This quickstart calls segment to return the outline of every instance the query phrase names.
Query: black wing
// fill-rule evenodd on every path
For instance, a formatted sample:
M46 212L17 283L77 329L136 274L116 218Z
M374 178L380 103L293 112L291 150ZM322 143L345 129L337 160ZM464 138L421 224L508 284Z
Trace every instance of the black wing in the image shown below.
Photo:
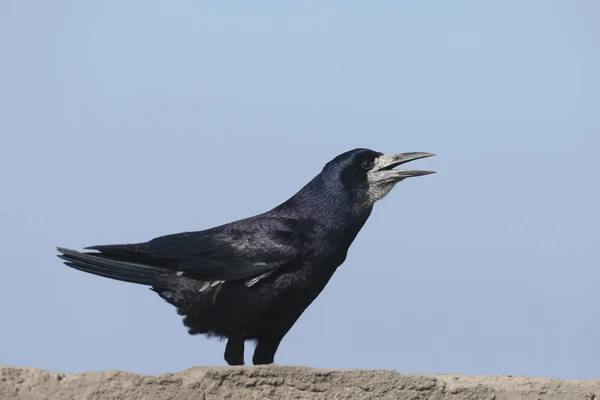
M134 263L168 269L196 279L229 281L253 278L270 273L283 266L300 261L306 236L312 229L311 221L279 217L262 216L244 220L203 231L174 234L156 238L146 243L127 245L92 246L86 249L96 250L101 253L86 253L111 260Z

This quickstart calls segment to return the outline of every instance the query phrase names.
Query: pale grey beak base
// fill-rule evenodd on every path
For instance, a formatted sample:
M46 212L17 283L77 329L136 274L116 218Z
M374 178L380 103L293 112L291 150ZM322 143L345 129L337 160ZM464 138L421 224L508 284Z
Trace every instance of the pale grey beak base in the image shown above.
M399 180L411 177L428 175L435 173L435 171L421 170L413 170L393 169L396 167L411 161L434 156L436 154L424 152L411 152L407 153L404 153L392 155L384 155L377 158L374 166L373 171L390 171L380 176L386 180L395 178Z
M367 179L369 187L368 192L370 199L374 202L380 200L388 194L396 184L407 178L432 174L436 171L418 170L413 170L393 169L396 167L405 163L419 159L435 156L433 153L419 152L411 152L392 155L383 155L375 159L373 167L367 172Z

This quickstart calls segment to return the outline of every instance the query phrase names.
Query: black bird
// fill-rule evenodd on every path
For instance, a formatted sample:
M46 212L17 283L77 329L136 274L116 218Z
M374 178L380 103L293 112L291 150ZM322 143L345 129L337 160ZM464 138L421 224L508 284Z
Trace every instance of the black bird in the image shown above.
M229 365L244 365L244 344L246 340L256 341L253 364L272 364L280 342L304 311L322 291L336 270L345 261L349 247L371 214L374 203L388 194L396 184L406 178L430 174L434 171L401 170L393 168L410 161L435 155L430 153L418 152L388 155L368 149L356 149L339 155L325 165L321 172L292 197L268 212L205 230L161 236L144 243L94 246L85 248L95 252L79 252L63 248L57 248L66 265L82 271L117 280L150 286L159 296L177 308L189 333L227 338L224 358Z

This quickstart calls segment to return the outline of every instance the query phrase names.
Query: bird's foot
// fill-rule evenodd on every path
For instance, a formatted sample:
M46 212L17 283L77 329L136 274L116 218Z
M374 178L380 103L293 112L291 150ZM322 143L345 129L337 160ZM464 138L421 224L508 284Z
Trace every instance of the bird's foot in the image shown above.
M229 365L234 366L239 366L244 365L244 341L240 338L229 338L227 342L224 356L225 360Z

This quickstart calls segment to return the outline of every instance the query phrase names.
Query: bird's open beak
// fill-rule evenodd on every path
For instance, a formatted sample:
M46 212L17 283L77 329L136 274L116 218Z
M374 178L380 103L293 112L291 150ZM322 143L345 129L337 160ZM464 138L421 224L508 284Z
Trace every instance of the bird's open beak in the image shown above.
M377 176L377 181L398 181L406 178L431 174L435 173L435 171L421 170L416 170L394 169L396 167L405 163L419 159L435 156L433 153L421 152L411 152L392 155L383 155L377 158L372 169L373 173Z

